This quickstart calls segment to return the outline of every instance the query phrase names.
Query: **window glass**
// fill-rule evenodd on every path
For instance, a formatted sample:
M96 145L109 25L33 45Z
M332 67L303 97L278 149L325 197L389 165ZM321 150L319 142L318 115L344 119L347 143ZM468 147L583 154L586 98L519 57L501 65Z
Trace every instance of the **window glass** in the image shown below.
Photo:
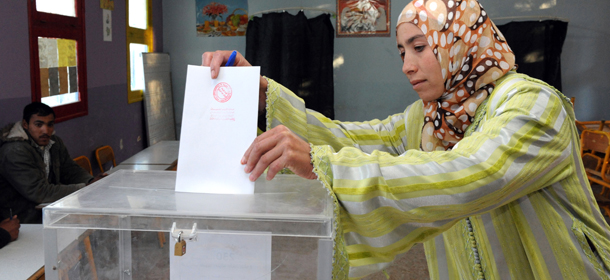
M129 0L129 26L134 28L143 29L143 30L147 29L147 0Z
M77 58L77 43L75 40L55 38L38 37L39 62L41 103L42 102L52 107L71 103L79 101Z
M131 91L139 90L143 90L144 88L143 62L142 55L143 52L148 52L148 45L142 44L130 43L129 47L130 51L130 63L131 67L130 71L131 79Z
M47 13L62 15L66 16L75 17L76 13L75 12L75 0L36 0L36 7L37 11Z

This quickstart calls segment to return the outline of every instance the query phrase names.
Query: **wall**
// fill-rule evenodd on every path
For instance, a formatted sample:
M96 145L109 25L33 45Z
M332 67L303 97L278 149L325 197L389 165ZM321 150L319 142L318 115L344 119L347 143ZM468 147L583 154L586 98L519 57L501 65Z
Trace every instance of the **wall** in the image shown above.
M127 84L125 24L126 18L124 1L115 1L115 8L112 12L113 41L104 43L102 35L102 11L97 0L86 0L85 6L88 97L89 115L56 124L56 134L64 140L72 157L86 154L92 162L95 174L100 170L95 162L94 149L105 144L112 146L118 163L143 149L145 145L145 135L142 102L127 104ZM0 64L0 109L0 125L4 125L21 119L23 107L31 102L30 61L29 49L27 1L14 1L2 0L2 9L0 9L0 25L4 28L0 29ZM162 50L162 22L161 0L153 0L153 14L155 34L155 47Z
M562 81L563 93L569 97L576 97L575 106L576 117L581 120L597 120L610 118L610 110L605 106L610 103L610 97L607 93L610 89L610 79L604 76L610 72L610 52L606 51L610 41L609 31L604 27L610 25L610 19L606 14L610 9L610 1L602 0L579 1L559 0L522 0L516 1L482 0L483 4L492 19L499 18L495 21L500 24L513 20L530 20L537 17L544 16L558 17L569 21L567 36L563 47L562 60Z
M202 54L207 51L212 51L220 49L235 49L245 54L245 37L227 37L209 38L197 37L195 26L195 0L182 0L166 1L163 2L163 18L164 22L163 29L164 39L163 44L165 52L169 52L171 67L172 89L174 97L174 104L176 120L177 135L180 136L180 130L182 119L182 111L184 100L184 94L186 78L187 65L202 65Z
M566 96L576 98L576 115L581 120L610 119L610 111L606 109L610 96L605 94L610 88L610 80L602 76L610 71L610 53L605 51L610 42L610 36L602 27L610 24L610 19L603 14L610 9L610 2L603 0L593 0L584 2L561 0L522 0L512 1L490 0L479 0L494 20L499 24L514 20L529 20L543 17L557 17L569 20L568 34L564 46L562 57L562 69L563 89ZM359 121L385 117L393 113L402 112L408 104L418 99L401 70L401 64L396 47L395 34L390 37L335 38L335 58L338 65L335 69L335 111L337 120ZM220 49L235 49L243 53L245 49L245 37L229 38L210 38L196 37L194 0L176 0L163 2L164 23L164 48L170 54L172 61L172 79L176 111L177 127L180 127L187 64L200 65L202 52ZM249 0L249 13L254 13L265 10L292 7L312 7L336 10L336 1L321 0L305 1L298 0L276 1L257 1ZM409 1L391 1L391 18L393 26L399 13ZM596 25L588 24L595 21ZM315 16L315 12L308 12Z

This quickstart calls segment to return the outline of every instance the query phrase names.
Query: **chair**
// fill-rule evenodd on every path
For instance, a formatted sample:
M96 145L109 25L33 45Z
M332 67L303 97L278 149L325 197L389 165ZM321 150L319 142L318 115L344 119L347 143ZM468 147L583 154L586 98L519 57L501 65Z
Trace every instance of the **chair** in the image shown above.
M91 164L89 160L86 156L80 156L78 157L73 159L77 164L87 171L92 175L93 175Z
M608 131L609 128L610 130L610 125L606 124L605 120L597 121L581 121L575 120L575 122L576 126L579 131L590 130ZM575 103L575 97L571 97L570 100L573 106Z
M575 123L577 127L580 131L589 130L593 130L604 131L608 132L610 127L606 122L605 120L597 121L580 121L576 120Z
M601 185L603 190L598 194L595 195L596 200L607 216L610 216L610 177L608 177L610 169L609 160L610 162L610 134L602 131L588 130L584 130L581 135L581 154L587 177L590 182Z
M76 240L72 242L63 250L58 254L58 258L60 261L57 268L58 270L58 278L61 280L70 280L70 270L78 269L77 274L88 272L87 276L91 278L88 279L96 280L98 279L91 243L90 236L94 230L87 230ZM81 271L76 267L83 257L83 253L86 254L89 271Z
M116 163L113 151L111 147L107 145L97 148L95 152L96 158L101 172L105 171L103 165L111 161L113 165L113 167L116 167Z

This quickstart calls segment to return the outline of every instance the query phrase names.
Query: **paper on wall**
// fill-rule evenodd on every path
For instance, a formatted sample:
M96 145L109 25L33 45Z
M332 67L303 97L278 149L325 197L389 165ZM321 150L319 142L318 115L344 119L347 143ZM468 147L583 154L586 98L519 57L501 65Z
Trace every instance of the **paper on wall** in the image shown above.
M252 194L254 190L254 182L249 181L248 176L240 162L241 158L256 136L258 110L260 71L260 67L221 67L217 79L211 79L210 67L188 65L181 133L176 185L176 191L183 192L238 194Z

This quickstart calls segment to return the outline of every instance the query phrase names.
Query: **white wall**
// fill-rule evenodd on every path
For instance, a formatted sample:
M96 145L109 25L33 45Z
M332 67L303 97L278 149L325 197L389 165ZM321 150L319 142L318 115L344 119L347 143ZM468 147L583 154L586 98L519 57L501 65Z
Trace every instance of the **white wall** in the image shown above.
M610 102L610 78L606 78L605 74L610 72L610 54L607 50L610 43L610 32L601 28L610 25L610 18L605 15L610 9L610 1L604 0L572 1L566 0L479 0L497 24L502 24L512 20L530 20L542 17L554 17L563 18L569 21L567 38L564 45L562 57L562 82L564 94L569 97L576 96L576 115L581 120L610 119L610 110L606 109ZM406 106L418 98L401 70L401 63L396 46L394 32L391 37L335 38L335 60L344 62L335 69L335 113L337 120L360 121L376 118L385 118L390 114L402 112ZM195 22L194 0L163 0L164 50L170 53L172 64L172 78L177 116L177 128L181 125L182 108L187 64L201 65L201 54L205 51L212 51L218 49L234 49L245 53L245 37L234 37L210 38L196 37ZM336 10L336 1L313 0L309 1L289 0L280 1L262 0L249 0L249 13L254 13L266 10L293 7L309 7ZM399 13L409 1L396 1L391 1L391 17L393 26ZM305 12L309 16L316 16L318 12Z

